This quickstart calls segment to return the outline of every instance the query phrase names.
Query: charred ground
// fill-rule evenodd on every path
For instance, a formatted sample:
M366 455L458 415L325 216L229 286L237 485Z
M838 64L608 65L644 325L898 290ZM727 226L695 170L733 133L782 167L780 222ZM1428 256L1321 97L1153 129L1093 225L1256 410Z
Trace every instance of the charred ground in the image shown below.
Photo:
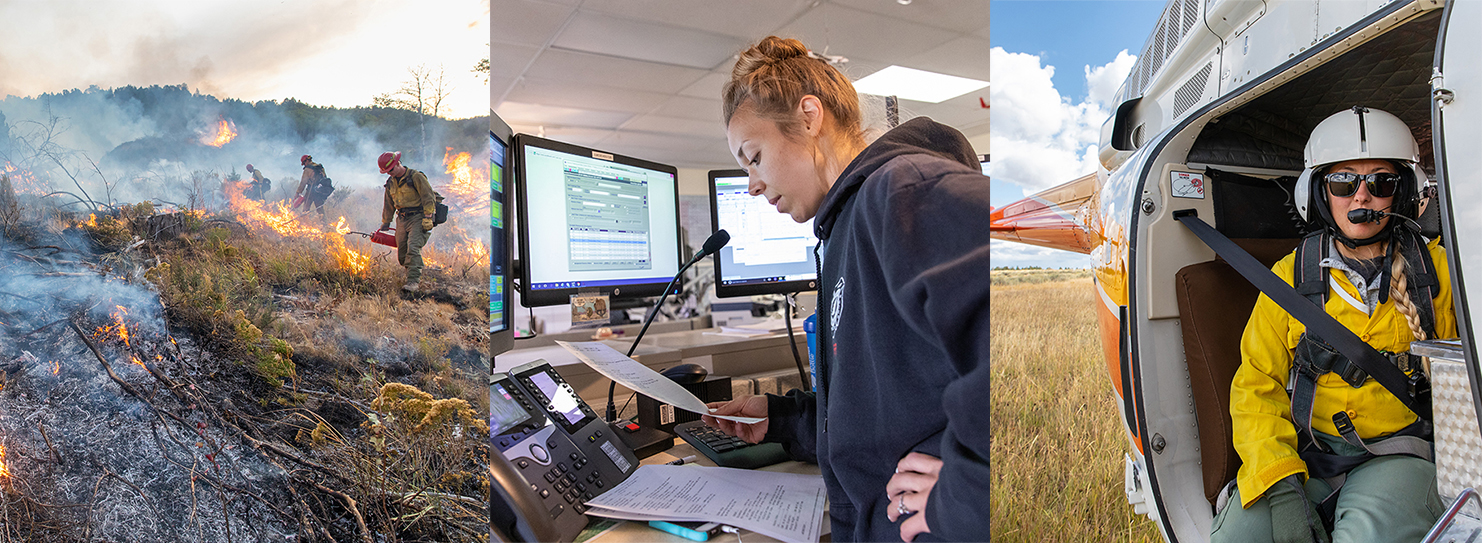
M435 228L423 292L404 295L394 251L349 233L340 213L379 208L380 191L347 189L332 197L325 216L279 213L293 227L287 234L267 227L232 193L233 175L207 171L194 173L221 186L221 208L169 209L152 204L102 205L87 213L69 211L54 198L14 193L5 177L0 183L0 353L0 541L267 541L292 536L314 541L477 540L486 536L487 409L483 375L487 372L487 265L478 254L461 252L467 237L456 222ZM280 209L265 202L258 210L271 216Z

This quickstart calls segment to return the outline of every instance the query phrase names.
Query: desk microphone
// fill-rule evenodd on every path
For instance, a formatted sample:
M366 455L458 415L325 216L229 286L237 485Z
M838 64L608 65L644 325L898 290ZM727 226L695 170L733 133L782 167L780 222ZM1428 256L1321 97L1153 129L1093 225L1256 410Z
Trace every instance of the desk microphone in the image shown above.
M701 249L686 263L681 267L676 275L664 289L658 301L648 313L640 330L627 353L628 358L632 356L670 291L688 269L703 258L717 252L730 242L730 236L726 230L722 229L712 234L704 243ZM615 422L617 418L614 396L615 392L615 380L609 384L609 399L606 410L606 418L609 423Z

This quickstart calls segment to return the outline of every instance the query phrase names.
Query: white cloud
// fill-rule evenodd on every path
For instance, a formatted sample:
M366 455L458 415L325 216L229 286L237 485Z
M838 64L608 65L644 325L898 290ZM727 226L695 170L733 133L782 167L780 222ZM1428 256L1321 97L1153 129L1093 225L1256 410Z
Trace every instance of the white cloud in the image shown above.
M1091 264L1089 255L1035 246L995 239L990 242L990 258L992 267L1019 267L1036 266L1044 268L1090 268Z
M1113 105L1109 103L1136 59L1123 50L1109 63L1098 67L1084 66L1089 96L1075 104L1055 89L1052 79L1056 67L1043 65L1037 55L1008 52L996 46L990 54L992 88L990 95L994 110L990 134L994 157L991 167L993 180L1016 183L1028 193L1037 192L1095 171L1097 166L1097 147L1101 125L1110 116Z
M1117 106L1111 101L1137 59L1123 50L1109 63L1097 67L1083 66L1088 96L1078 102L1062 96L1053 84L1054 66L1042 65L1039 56L1021 53L1011 53L995 46L990 55L993 111L990 134L994 158L990 171L994 184L1014 183L1030 194L1064 183L1096 170L1098 163L1097 149L1101 126ZM1088 255L993 239L991 247L993 267L1027 266L1084 268L1091 266Z
M1125 80L1137 58L1123 49L1111 63L1094 68L1085 65L1084 70L1088 91L1088 101L1094 103L1101 109L1110 114L1118 104L1111 103L1117 91Z

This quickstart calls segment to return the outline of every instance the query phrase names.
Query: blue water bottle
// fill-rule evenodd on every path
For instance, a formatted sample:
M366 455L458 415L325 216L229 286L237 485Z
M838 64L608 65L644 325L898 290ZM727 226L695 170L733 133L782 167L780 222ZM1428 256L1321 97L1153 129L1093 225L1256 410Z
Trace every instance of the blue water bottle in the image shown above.
M804 322L804 329L808 346L810 374L810 380L816 391L817 385L817 341L816 339L817 317L816 313L809 316Z

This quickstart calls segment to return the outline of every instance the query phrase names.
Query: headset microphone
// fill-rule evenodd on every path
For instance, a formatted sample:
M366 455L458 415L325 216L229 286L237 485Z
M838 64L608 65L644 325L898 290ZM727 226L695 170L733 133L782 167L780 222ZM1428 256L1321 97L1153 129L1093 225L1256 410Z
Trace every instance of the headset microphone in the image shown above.
M1354 224L1373 223L1381 222L1385 216L1398 218L1413 226L1416 231L1421 231L1421 226L1414 220L1406 216L1387 212L1382 210L1361 209L1351 210L1347 215L1348 221Z
M1390 214L1380 210L1360 209L1350 211L1347 215L1348 221L1355 224L1369 223L1370 222L1377 223L1383 220L1384 217Z

